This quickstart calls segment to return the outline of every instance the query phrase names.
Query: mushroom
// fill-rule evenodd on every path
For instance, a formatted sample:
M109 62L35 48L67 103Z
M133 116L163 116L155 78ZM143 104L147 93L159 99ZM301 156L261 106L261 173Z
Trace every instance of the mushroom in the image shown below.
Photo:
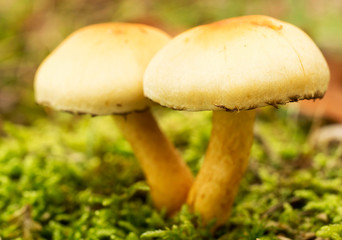
M46 58L37 71L34 84L36 101L40 104L59 110L75 113L98 115L116 114L114 117L124 136L128 139L145 175L151 190L152 199L156 207L160 209L165 208L168 213L174 213L186 200L187 194L193 181L192 174L172 144L161 131L149 109L152 102L144 97L143 92L142 78L146 67L152 57L170 38L167 34L155 28L140 24L118 23L104 23L89 26L76 31L65 40Z
M306 99L322 98L327 88L329 79L329 72L327 64L323 56L312 40L302 31L291 24L265 16L256 15L232 18L193 28L177 36L159 51L151 61L145 72L144 79L144 90L145 96L162 105L174 109L192 111L213 110L213 126L209 144L202 167L190 191L187 202L193 210L200 213L205 224L216 218L216 227L224 223L229 216L239 183L246 169L253 139L253 128L255 116L255 108L271 105L276 107L280 104Z

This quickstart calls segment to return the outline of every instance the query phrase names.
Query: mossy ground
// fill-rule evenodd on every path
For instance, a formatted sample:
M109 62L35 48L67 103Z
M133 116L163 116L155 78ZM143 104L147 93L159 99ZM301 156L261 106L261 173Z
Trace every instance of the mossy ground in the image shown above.
M317 150L309 145L307 137L313 122L301 118L285 109L275 110L266 108L258 113L255 137L249 167L243 179L234 207L232 215L228 222L211 235L209 229L201 227L200 218L189 212L186 206L172 218L167 218L164 213L154 209L144 177L128 143L124 140L111 117L74 116L62 113L37 119L30 127L4 122L4 135L0 143L0 239L181 239L335 239L342 239L342 146L333 146ZM194 173L198 171L209 139L211 126L211 112L195 113L177 112L158 108L155 113L162 127L182 154Z

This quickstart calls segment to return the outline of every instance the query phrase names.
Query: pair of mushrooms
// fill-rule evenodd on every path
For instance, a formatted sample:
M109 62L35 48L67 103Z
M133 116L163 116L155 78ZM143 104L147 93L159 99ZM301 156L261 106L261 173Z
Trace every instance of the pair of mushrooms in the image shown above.
M97 115L114 114L118 125L130 143L141 165L151 189L151 196L157 208L166 208L169 213L173 213L186 201L192 210L201 213L204 224L216 218L216 226L223 224L228 217L241 179L246 169L253 139L253 127L255 115L255 108L270 105L274 106L304 99L322 98L327 88L329 80L329 72L326 61L317 47L304 32L292 25L267 16L245 16L225 20L193 28L177 36L172 41L168 35L155 28L138 24L112 23L89 26L74 33L49 55L39 68L35 80L36 99L38 103L60 110ZM172 109L192 111L213 110L213 126L210 140L204 162L199 173L194 182L191 173L172 145L160 131L156 122L148 109L152 102L146 98Z

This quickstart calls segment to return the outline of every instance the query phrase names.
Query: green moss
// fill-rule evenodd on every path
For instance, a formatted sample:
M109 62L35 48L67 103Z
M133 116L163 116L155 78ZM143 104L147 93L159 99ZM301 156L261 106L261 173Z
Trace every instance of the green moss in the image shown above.
M319 230L317 233L318 236L321 237L327 238L335 240L341 240L342 238L342 224L334 224L326 226L325 226L320 229Z
M307 236L319 236L332 239L340 239L342 218L341 157L339 149L317 152L308 146L304 148L299 147L306 143L307 130L306 121L299 121L297 125L288 125L290 118L282 109L269 115L269 109L259 113L257 124L258 133L263 139L254 141L249 167L240 188L230 220L213 235L209 232L210 227L203 228L199 217L189 212L186 206L172 218L167 218L163 212L156 211L150 200L149 191L140 168L128 144L123 138L110 117L75 117L65 114L59 114L52 120L43 118L26 127L9 123L4 124L5 137L0 140L0 238L5 239L178 239L276 239L282 236L292 239L303 239ZM157 115L162 127L181 152L195 174L198 170L209 139L211 126L211 113L184 113L158 109ZM275 128L280 134L270 134ZM275 113L278 120L271 121ZM290 133L296 130L296 138Z

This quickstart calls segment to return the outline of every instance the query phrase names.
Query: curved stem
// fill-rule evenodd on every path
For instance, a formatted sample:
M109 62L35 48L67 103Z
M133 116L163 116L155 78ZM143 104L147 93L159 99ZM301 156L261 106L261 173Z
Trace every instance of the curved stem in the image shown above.
M116 121L124 136L129 141L146 177L148 183L151 189L151 195L155 206L159 209L165 208L170 215L178 210L185 201L189 190L193 181L193 177L190 171L186 165L182 160L179 154L171 143L161 131L150 110L142 112L129 114L125 116L115 116Z
M206 154L204 162L198 175L190 191L187 202L194 211L201 214L204 224L206 224L211 220L216 219L216 227L222 224L226 221L230 214L234 199L238 190L240 181L247 167L251 147L253 140L253 128L255 116L255 109L250 111L232 112L215 111L213 114L213 127L209 144Z

